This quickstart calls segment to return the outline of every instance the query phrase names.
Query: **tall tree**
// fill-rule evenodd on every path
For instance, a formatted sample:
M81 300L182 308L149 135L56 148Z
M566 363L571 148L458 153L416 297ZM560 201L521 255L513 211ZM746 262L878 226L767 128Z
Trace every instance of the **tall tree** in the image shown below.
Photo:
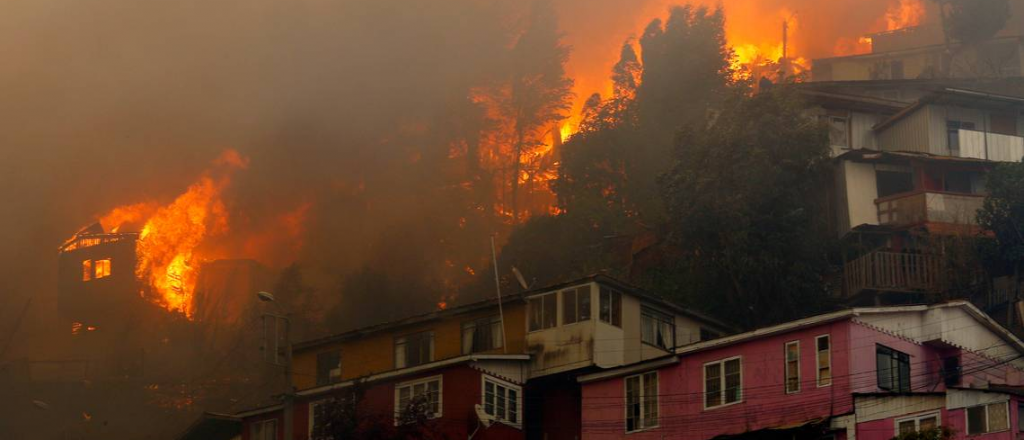
M1019 285L1022 268L1024 268L1024 163L1002 163L987 175L986 188L989 193L978 213L978 224L994 234L994 247L985 252L990 266L996 272L1013 273L1015 280L1014 286Z
M717 118L687 127L680 135L673 168L660 180L670 220L668 224L672 253L678 256L675 266L664 267L665 273L655 280L666 292L684 291L684 300L706 307L708 311L753 326L794 318L816 310L826 302L823 278L829 270L827 225L824 219L825 184L829 167L828 135L824 127L804 115L805 106L795 94L782 87L751 97L741 95L731 98Z
M510 193L508 203L513 224L519 222L523 208L522 186L530 188L537 177L556 161L550 159L550 141L546 139L557 128L556 124L565 118L570 106L572 80L565 75L564 66L569 54L569 48L562 43L562 37L553 8L548 0L536 0L531 6L526 18L525 28L510 51L503 75L496 84L486 88L482 96L492 110L492 118L500 124L497 141L505 150L502 155L509 171L506 175Z

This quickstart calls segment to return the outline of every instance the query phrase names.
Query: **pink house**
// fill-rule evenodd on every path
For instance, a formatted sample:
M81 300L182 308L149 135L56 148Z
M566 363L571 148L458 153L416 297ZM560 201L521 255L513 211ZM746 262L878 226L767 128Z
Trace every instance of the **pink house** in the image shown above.
M1018 414L1024 416L1024 357L1024 344L968 302L953 302L939 305L859 308L824 315L676 348L674 355L582 376L582 431L584 439L699 439L726 438L891 439L900 433L940 426L954 430L955 438L1000 439L1024 438L1024 424L1018 424Z

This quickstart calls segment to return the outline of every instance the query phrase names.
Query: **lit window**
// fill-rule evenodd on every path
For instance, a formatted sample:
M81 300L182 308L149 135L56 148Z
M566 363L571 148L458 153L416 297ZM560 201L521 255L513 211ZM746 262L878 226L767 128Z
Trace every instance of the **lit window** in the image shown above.
M817 358L816 356L817 368L817 386L821 387L831 385L831 348L829 335L823 335L816 338Z
M621 328L621 293L617 291L612 290L602 287L600 290L600 299L599 303L600 311L600 320L605 323Z
M742 385L741 358L737 357L709 363L704 365L704 408L708 409L740 402L742 398Z
M572 324L577 322L588 321L590 318L590 305L591 301L589 285L577 288L562 291L563 309L563 325Z
M91 281L93 272L92 264L92 260L83 260L82 263L82 281Z
M503 344L501 318L498 314L491 316L462 323L462 354L469 354L490 351L495 349L502 348Z
M264 420L253 422L250 426L250 434L249 438L252 440L277 440L277 422L274 418L269 420Z
M434 357L434 332L428 331L395 338L395 368L402 368L415 366L427 363L433 361Z
M396 423L401 424L420 416L425 416L429 418L439 418L442 414L442 393L441 389L442 380L440 375L426 379L398 384L395 389L395 411Z
M800 391L800 354L799 341L793 341L785 344L785 389L787 393L795 393Z
M529 331L533 331L542 330L555 327L557 324L557 305L556 292L530 298L528 301L529 317Z
M111 275L111 259L105 259L95 260L94 264L95 268L95 279L105 278Z
M627 410L626 419L626 431L631 432L650 428L658 426L659 403L658 398L658 377L657 372L650 372L639 375L627 377L625 381L626 406Z
M672 316L657 311L646 307L642 307L641 312L641 336L642 342L659 347L666 350L674 349L674 339L675 327Z
M493 419L509 423L517 426L521 424L521 401L522 391L520 387L485 376L483 382L483 400L484 412L493 417Z
M316 383L318 386L333 383L338 383L341 379L341 352L336 350L317 354L317 366Z
M972 435L1004 431L1009 429L1009 425L1008 406L1007 402L1001 402L971 407L967 408L967 434Z
M928 414L918 415L906 418L897 419L895 422L896 428L896 436L904 435L915 432L926 432L938 428L940 424L940 413L930 413Z

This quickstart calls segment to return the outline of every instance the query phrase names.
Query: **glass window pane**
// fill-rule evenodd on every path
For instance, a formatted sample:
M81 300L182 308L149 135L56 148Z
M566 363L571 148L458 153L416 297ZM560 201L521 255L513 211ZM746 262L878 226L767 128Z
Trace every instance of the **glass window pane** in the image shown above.
M1007 402L990 404L987 411L988 419L988 425L987 423L988 432L997 432L1009 429L1009 422L1007 414Z
M543 300L544 320L544 328L554 328L557 324L557 299L555 294L550 294L545 296Z
M568 290L561 292L562 295L563 325L570 324L577 322L577 297L576 290Z
M578 321L586 321L590 319L590 303L591 305L590 286L578 288L577 291L578 313Z
M625 382L626 394L626 411L627 415L626 426L626 431L633 431L638 429L638 422L640 417L639 386L639 377L627 377Z
M612 317L612 323L614 326L621 327L621 319L622 315L621 308L621 293L613 290L612 295L612 305L611 309Z
M611 323L611 292L608 290L602 287L599 293L599 305L600 321L607 323Z
M986 432L985 426L986 422L985 410L984 406L979 406L975 407L967 408L967 432L969 435L978 434Z
M934 429L938 427L937 422L937 418L933 416L934 417L928 417L920 419L918 431L928 431Z
M705 407L711 407L721 405L721 364L711 364L705 366Z
M508 400L509 416L508 420L513 423L518 423L518 395L517 391L513 389L509 389L508 394Z
M542 329L543 319L542 303L541 298L529 298L528 304L530 316L529 323L529 330L534 331Z
M729 403L738 402L741 398L742 386L741 382L740 363L739 358L725 362L725 395L724 402Z
M898 432L900 435L910 433L915 431L915 420L908 420L899 422L898 427Z

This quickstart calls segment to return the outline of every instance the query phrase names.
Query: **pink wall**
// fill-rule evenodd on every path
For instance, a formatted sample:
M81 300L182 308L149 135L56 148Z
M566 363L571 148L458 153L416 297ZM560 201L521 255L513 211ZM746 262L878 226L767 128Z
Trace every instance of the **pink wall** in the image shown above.
M630 438L640 439L681 438L703 439L785 425L852 411L852 400L849 380L850 324L846 320L683 356L682 363L659 369L660 405L659 427L642 432L630 434ZM624 383L622 377L583 385L583 423L584 439L622 438L625 433ZM707 362L733 357L742 355L743 395L741 403L707 410L703 408L703 365ZM801 391L787 395L784 386L784 343L800 340ZM831 335L833 384L821 388L816 385L815 338L824 334Z

